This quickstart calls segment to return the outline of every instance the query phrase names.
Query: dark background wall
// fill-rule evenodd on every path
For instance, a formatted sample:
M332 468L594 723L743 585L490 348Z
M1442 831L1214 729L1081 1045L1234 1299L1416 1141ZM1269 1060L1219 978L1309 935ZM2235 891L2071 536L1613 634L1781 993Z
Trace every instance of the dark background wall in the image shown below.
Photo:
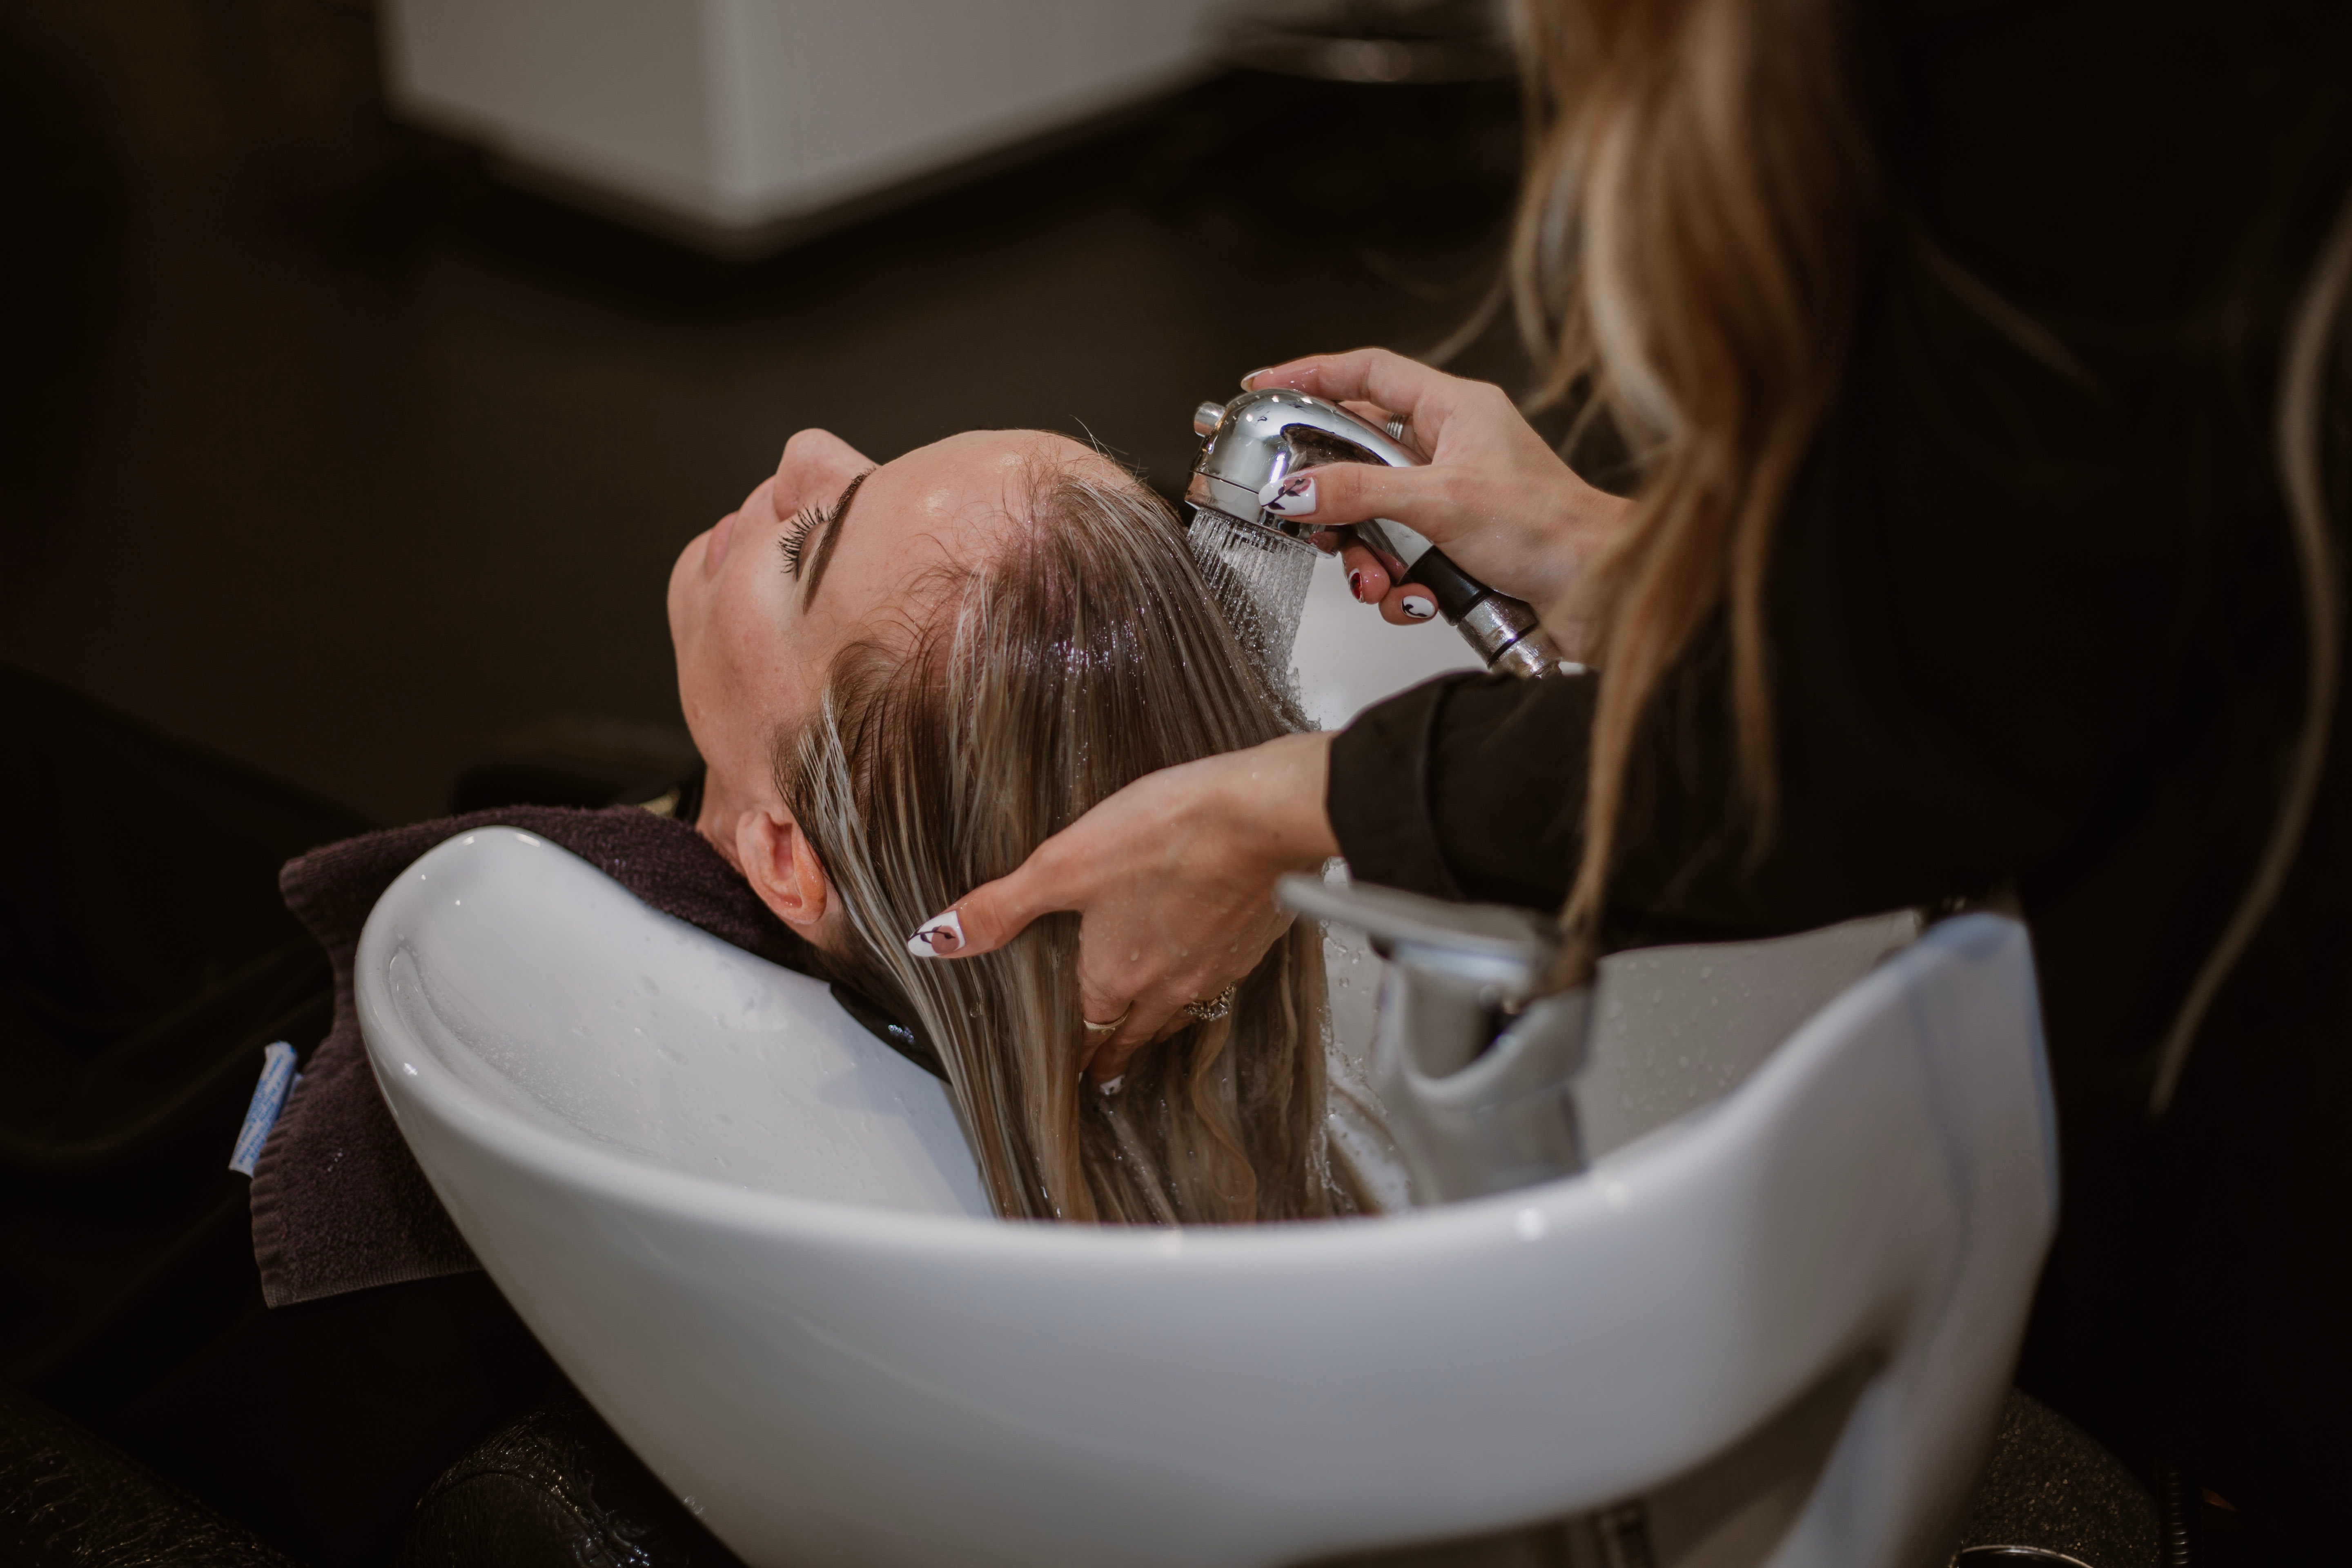
M505 187L467 150L391 121L382 103L370 11L322 0L0 0L0 209L8 213L0 377L0 655L194 742L390 822L439 813L463 767L521 725L562 713L676 722L661 589L675 551L755 485L795 428L825 425L878 458L974 426L1088 431L1172 493L1192 457L1188 410L1250 368L1299 353L1371 342L1423 350L1469 315L1497 265L1517 147L1510 87L1324 87L1240 73L1213 80L1087 140L751 264L724 264ZM1305 153L1274 187L1228 160L1243 138L1293 131ZM1499 327L1455 366L1513 382L1522 363Z

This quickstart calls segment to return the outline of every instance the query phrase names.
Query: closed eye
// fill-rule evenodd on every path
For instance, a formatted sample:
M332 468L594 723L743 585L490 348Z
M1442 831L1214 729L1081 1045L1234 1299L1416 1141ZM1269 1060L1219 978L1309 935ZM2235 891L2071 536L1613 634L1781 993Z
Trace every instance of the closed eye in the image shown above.
M832 556L846 523L852 504L866 479L877 470L869 468L852 479L833 504L805 512L794 520L799 526L789 553L791 571L802 584L801 597L803 612L811 605L820 588ZM814 544L813 552L804 547Z
M831 523L838 503L828 504L814 504L803 508L792 519L779 542L787 573L797 582L802 574L803 547L816 531Z

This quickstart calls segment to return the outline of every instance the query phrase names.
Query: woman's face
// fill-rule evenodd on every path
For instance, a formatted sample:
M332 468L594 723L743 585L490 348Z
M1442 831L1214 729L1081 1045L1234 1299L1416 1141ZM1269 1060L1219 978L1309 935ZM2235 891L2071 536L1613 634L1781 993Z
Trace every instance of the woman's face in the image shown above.
M1021 487L1035 461L1112 465L1076 441L1033 431L972 432L949 438L878 466L824 430L804 430L790 440L776 472L751 493L740 508L686 544L670 574L667 605L684 715L707 767L704 809L697 826L733 859L735 822L741 813L779 808L772 776L773 737L810 718L835 655L851 641L920 612L917 591L933 568L983 557L1021 513Z

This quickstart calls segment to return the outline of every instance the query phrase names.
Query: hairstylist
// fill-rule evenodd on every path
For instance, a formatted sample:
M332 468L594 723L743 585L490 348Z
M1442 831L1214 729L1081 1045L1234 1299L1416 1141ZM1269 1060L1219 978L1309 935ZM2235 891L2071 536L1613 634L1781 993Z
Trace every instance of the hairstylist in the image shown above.
M1140 780L924 931L935 952L985 952L1045 910L1081 910L1087 1016L1124 1021L1093 1064L1099 1076L1244 970L1285 921L1269 899L1276 874L1342 853L1359 879L1564 912L1583 950L1793 931L1887 908L2012 893L2032 928L2061 1115L2064 1206L2020 1379L2137 1462L2173 1462L2285 1543L2314 1538L2352 1462L2352 814L2336 641L2345 542L2342 364L2330 336L2352 257L2352 7L2216 4L1834 5L1826 0L1543 0L1524 9L1540 124L1514 255L1517 289L1553 395L1590 387L1643 461L1629 502L1586 487L1529 433L1502 395L1375 352L1303 360L1253 377L1402 415L1426 468L1322 468L1284 504L1336 525L1389 514L1438 541L1469 572L1530 601L1601 675L1536 682L1470 677L1427 685L1369 710L1340 734L1296 737ZM1357 593L1402 623L1416 607L1358 550Z

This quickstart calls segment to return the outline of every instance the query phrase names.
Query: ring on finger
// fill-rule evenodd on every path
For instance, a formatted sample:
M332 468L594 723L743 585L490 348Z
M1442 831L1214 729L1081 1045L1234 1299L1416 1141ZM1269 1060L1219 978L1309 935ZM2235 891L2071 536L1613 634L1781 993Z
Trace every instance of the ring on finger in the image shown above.
M1212 998L1183 1003L1182 1010L1197 1022L1213 1023L1223 1019L1229 1014L1237 991L1237 983L1228 985Z
M1082 1026L1088 1035L1107 1038L1115 1034L1132 1012L1133 1005L1131 1001L1128 1007L1115 1018L1108 1022L1097 1023L1081 1016Z
M1391 441L1402 442L1410 423L1404 415L1392 415L1385 423L1384 431Z

